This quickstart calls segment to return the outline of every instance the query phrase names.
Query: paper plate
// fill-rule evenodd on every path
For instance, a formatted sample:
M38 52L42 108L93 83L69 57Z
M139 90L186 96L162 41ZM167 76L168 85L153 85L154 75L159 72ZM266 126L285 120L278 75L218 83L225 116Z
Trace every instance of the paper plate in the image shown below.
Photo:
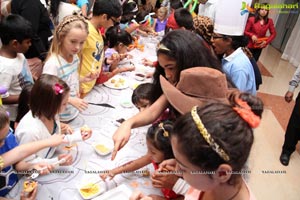
M106 190L105 186L102 182L94 184L96 182L90 181L91 182L86 181L85 182L81 184L78 186L78 190L80 194L83 199L91 199L95 197L96 197L101 194ZM89 189L81 189L86 187L86 185L91 185L91 188Z
M111 153L114 147L114 145L112 141L112 140L107 139L103 137L104 138L99 139L92 144L92 145L94 149L99 155L104 156L105 156Z
M117 75L113 77L104 83L102 84L108 87L112 89L124 89L129 87L128 82L128 80L126 78L119 75Z

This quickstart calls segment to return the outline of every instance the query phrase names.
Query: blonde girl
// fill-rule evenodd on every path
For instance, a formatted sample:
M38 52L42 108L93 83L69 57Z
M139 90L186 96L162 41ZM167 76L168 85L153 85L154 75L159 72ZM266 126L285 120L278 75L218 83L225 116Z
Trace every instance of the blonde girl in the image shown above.
M157 11L157 17L158 18L154 19L154 23L153 23L152 27L155 31L156 32L160 32L165 31L166 23L167 25L168 9L165 7L160 7Z
M70 97L68 100L68 104L64 112L60 113L60 121L66 122L72 120L80 113L78 112L86 109L88 105L84 100L79 98L79 76L78 72L80 64L80 60L78 54L81 50L86 39L88 35L88 25L84 18L75 13L74 15L66 16L60 24L56 27L54 36L52 44L43 70L43 74L49 74L54 75L60 78L66 82L70 88ZM89 81L90 77L85 77Z

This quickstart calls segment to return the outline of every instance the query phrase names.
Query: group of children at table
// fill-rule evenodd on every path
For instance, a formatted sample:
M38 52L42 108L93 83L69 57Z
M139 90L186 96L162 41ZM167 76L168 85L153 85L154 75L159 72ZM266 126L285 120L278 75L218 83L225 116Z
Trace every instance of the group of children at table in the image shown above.
M116 157L116 151L126 144L129 139L130 129L153 122L147 133L147 154L139 159L118 168L109 170L109 174L101 175L112 177L123 171L134 170L150 163L154 165L157 170L152 176L153 186L162 189L164 197L152 196L148 197L138 192L133 195L132 199L166 198L205 199L253 199L254 197L240 174L232 173L241 171L248 158L253 141L253 128L258 126L263 109L263 105L260 99L249 94L230 91L231 83L226 78L217 59L198 36L186 30L179 30L168 33L159 44L157 51L158 62L153 78L153 84L139 86L150 88L150 99L146 96L133 101L141 112L122 123L113 137L115 143L115 147L112 158ZM14 162L17 170L23 170L35 168L42 173L48 173L59 160L65 161L60 165L70 165L72 161L72 156L68 154L61 154L53 158L57 148L61 143L73 140L72 136L62 137L62 128L66 134L72 133L72 129L67 125L60 126L60 121L69 121L78 115L78 111L86 109L88 105L83 99L79 98L79 83L88 83L82 94L84 95L91 90L89 82L95 82L102 71L103 40L96 31L100 26L109 27L118 20L118 10L114 15L103 14L101 9L96 9L108 3L104 0L95 1L92 19L87 22L81 17L77 15L68 16L56 27L52 45L44 69L44 74L36 80L31 90L29 100L30 110L25 114L16 127L14 136L9 129L9 114L1 107L0 118L0 135L2 143L0 161L1 173L10 171ZM5 83L11 83L10 79L14 79L14 90L4 102L8 104L10 102L15 103L21 91L21 86L33 84L33 80L23 55L30 45L31 32L30 26L22 17L15 15L10 15L1 22L1 38L3 45L0 50L1 64L7 68L7 72L1 74L1 80ZM115 62L122 58L112 58L115 51L119 52L118 56L127 55L122 52L130 42L130 36L118 28L112 27L106 31L115 35L109 42L110 54L103 63L110 65L114 73ZM17 180L15 179L0 190L5 195L14 186ZM85 53L95 59L81 58L77 54L83 49L91 52ZM33 142L39 145L33 150L28 152L25 145ZM163 170L180 172L182 179L174 174L162 174ZM79 76L78 71L81 62L83 68L88 67L83 75ZM80 140L86 140L91 136L91 132L81 134ZM8 159L7 155L20 150L24 151L23 155L16 154ZM16 110L10 110L10 119L14 121ZM98 47L97 53L88 48L89 45ZM26 198L35 199L36 191ZM121 41L115 39L120 34L125 39ZM165 178L172 181L171 185L164 182ZM12 70L11 66L19 66ZM89 60L85 65L83 60ZM160 117L159 121L154 123ZM22 145L17 147L18 143Z

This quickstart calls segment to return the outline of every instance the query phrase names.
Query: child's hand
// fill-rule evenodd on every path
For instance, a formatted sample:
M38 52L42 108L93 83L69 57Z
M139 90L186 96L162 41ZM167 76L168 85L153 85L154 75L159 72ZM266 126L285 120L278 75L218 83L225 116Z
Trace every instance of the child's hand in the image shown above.
M51 170L52 171L54 168L54 166L50 164L43 162L41 163L37 163L32 166L34 170L38 171L38 173L42 175L49 174Z
M65 160L65 162L58 164L61 166L67 166L72 164L73 160L73 158L71 154L60 154L58 157L58 159L59 161L63 159Z
M121 67L119 71L121 74L121 72L134 71L135 70L135 66L133 65L129 65L131 66Z
M134 191L130 197L130 199L128 200L153 200L152 197L146 196L140 191Z
M153 67L153 62L152 61L145 58L144 59L143 57L142 62L143 65Z
M85 110L88 108L88 103L84 100L80 98L76 97L70 97L69 100L70 104L77 108L80 112L84 111Z
M92 134L92 130L90 129L87 131L81 131L82 140L86 140L90 138Z
M39 187L35 187L33 190L33 191L26 195L25 191L24 190L22 191L20 196L20 200L35 200L37 195L37 188Z
M98 78L100 74L100 72L99 71L96 71L88 73L85 77L81 78L80 77L80 81L81 83L88 82L92 81Z
M61 134L53 134L50 138L46 139L48 143L48 146L53 147L57 146L63 143L66 143L66 141L64 141L64 139L65 135Z
M61 133L64 134L73 134L74 131L73 130L69 125L64 123L60 122L61 129Z
M104 181L106 180L106 178L110 177L110 180L112 180L115 175L112 170L107 170L109 171L105 171L104 173L99 174L100 178Z
M151 177L152 183L153 186L157 188L165 188L172 189L175 184L179 178L179 177L174 174L168 174L160 173L159 171L155 171L152 175ZM166 170L164 171L168 171L170 170Z
M157 171L165 171L163 170L168 169L170 171L175 170L176 166L177 163L175 159L167 159L169 160L164 160L163 162L159 164L159 169L158 167Z

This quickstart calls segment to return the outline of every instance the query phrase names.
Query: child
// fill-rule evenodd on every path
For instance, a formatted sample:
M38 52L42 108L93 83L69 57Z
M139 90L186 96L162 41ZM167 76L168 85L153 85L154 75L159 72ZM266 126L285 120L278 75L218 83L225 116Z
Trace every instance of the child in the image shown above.
M183 178L192 186L186 195L185 199L203 199L204 196L207 199L255 199L241 175L241 171L247 160L254 140L253 131L259 124L263 109L263 102L258 98L247 93L235 94L229 96L230 105L221 103L210 103L200 108L194 107L191 112L186 114L177 120L171 135L171 142L178 168L183 172ZM200 172L207 172L211 174L204 174Z
M33 85L26 85L22 90L19 96L19 99L18 110L14 126L15 130L17 126L20 121L23 117L30 109L29 105L31 89L32 89Z
M128 49L128 44L129 46L132 42L132 38L130 34L126 31L125 30L121 30L119 26L113 26L109 28L108 28L105 35L105 43L106 41L108 47L105 51L105 58L103 64L102 70L96 82L98 84L100 84L107 81L108 80L112 77L119 73L130 71L132 71L136 68L131 63L127 66L118 67L119 62L124 59L127 58L132 58L132 55L128 54L127 55Z
M0 74L1 86L8 88L9 96L2 99L5 108L10 114L11 127L15 127L12 125L16 118L17 112L17 107L19 96L23 87L29 84L33 84L33 79L27 62L23 54L28 50L31 44L31 39L33 35L32 27L29 22L22 17L18 15L10 15L3 20L0 25L0 37L2 42L2 46L0 49Z
M48 57L44 66L43 73L55 75L66 82L70 88L70 97L68 100L68 104L64 112L60 113L60 121L65 122L72 120L77 116L78 116L79 112L85 110L88 106L87 102L79 98L79 76L78 72L80 64L80 60L77 54L80 52L87 37L88 33L88 25L84 18L76 14L65 17L63 20L56 28L52 44L49 53ZM81 81L83 81L84 77Z
M102 64L104 60L104 45L102 35L98 32L99 28L105 28L105 29L118 23L120 18L122 14L122 8L119 0L109 0L111 1L103 0L95 0L93 8L93 14L92 18L88 21L89 33L88 37L83 47L82 54L82 63L79 72L81 78L85 77L90 74L94 74L95 78L86 82L80 82L81 96L83 97L87 95L91 91L95 84L96 80L100 73L102 69Z
M152 96L153 84L151 83L142 83L144 84L140 84L136 89L134 89L132 96L132 102L137 108L140 112L147 108L153 103L154 103L156 99Z
M152 125L148 130L146 138L147 140L147 144L148 150L147 154L136 160L127 163L121 166L108 171L108 174L102 174L100 175L103 180L105 180L107 176L113 178L114 176L123 172L132 172L141 168L151 163L153 164L155 169L158 169L158 164L162 162L163 160L173 158L173 154L169 138L169 134L172 129L173 125L170 121L160 121L162 122ZM176 193L171 190L167 189L162 189L163 194L166 199L172 199L177 197Z
M21 171L29 170L34 168L38 170L43 167L47 168L41 173L49 173L48 169L52 168L46 164L41 164L41 163L34 165L29 164L23 161L20 161L22 157L18 158L21 155L25 153L26 154L27 149L24 149L24 152L18 154L12 155L8 158L4 154L12 150L15 151L14 149L17 148L18 144L14 135L12 131L9 127L9 119L8 114L3 107L0 107L0 164L0 170L1 168L0 177L0 196L5 196L14 186L18 180L17 172L14 170ZM59 145L63 141L58 139L60 138L56 138L57 141L60 141ZM37 147L29 147L34 149ZM36 145L39 146L41 145Z
M15 134L20 144L24 144L30 142L49 138L52 134L61 134L60 126L58 118L58 114L64 110L67 104L69 97L70 89L66 83L62 80L55 76L46 74L42 74L40 78L36 81L32 89L30 99L30 110L21 120L17 128ZM72 162L72 156L69 154L61 154L56 157L52 158L53 154L54 155L56 148L52 147L41 150L35 154L25 159L32 164L39 161L43 161L50 164L66 161L61 165L70 165ZM84 140L88 139L91 135L90 133L86 135L82 133L82 135L78 137ZM78 135L70 135L69 140L73 140L72 136L77 139Z
M157 19L154 19L154 23L153 23L152 27L155 31L156 32L162 32L162 31L164 32L166 27L168 14L168 9L165 7L160 7L157 11Z
M157 35L157 34L152 26L153 24L153 18L150 16L155 13L149 13L149 12L145 10L140 10L137 14L134 23L137 23L139 25L137 29L136 28L137 33L143 36L153 35Z

